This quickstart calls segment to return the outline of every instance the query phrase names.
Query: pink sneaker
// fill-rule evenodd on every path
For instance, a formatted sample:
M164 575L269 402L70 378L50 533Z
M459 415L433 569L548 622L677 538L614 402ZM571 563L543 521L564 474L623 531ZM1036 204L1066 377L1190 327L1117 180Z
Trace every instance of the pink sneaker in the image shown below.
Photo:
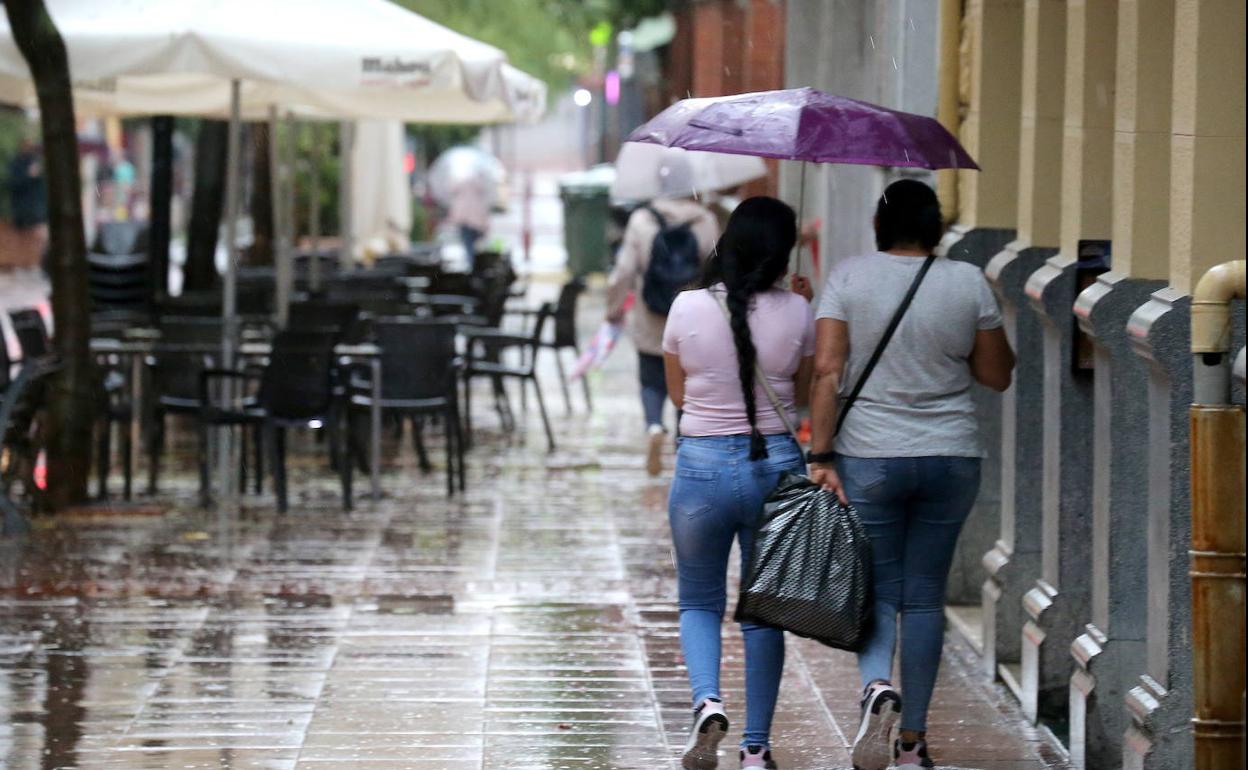
M718 765L718 745L728 731L729 723L723 709L722 702L719 698L707 698L694 710L694 722L682 758L681 767L685 770L715 770Z
M894 767L898 770L927 770L935 767L934 761L928 756L926 743L923 739L911 744L906 744L897 739L894 745Z
M773 761L770 750L766 747L757 745L750 745L740 751L740 768L744 770L751 769L778 770L777 764Z
M901 714L901 696L888 682L877 681L872 683L865 689L862 701L860 725L854 740L852 752L852 763L855 770L885 770L889 763L891 733Z

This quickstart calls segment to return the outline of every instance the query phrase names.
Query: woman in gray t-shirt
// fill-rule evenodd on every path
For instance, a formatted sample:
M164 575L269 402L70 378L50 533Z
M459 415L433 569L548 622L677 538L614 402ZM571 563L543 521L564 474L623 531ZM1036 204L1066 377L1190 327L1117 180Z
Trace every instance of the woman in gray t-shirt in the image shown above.
M853 765L864 770L882 770L893 760L900 769L933 767L926 748L926 718L941 656L945 585L958 535L978 493L981 450L971 389L974 381L999 391L1008 388L1014 363L997 304L978 267L937 257L835 437L838 397L852 390L913 280L943 234L939 203L930 187L913 179L890 184L879 202L875 219L878 252L839 261L830 271L817 313L816 374L812 392L812 478L854 504L871 538L873 550L874 625L858 658L863 686L862 717L853 752ZM898 615L901 619L900 683L906 697L891 683ZM900 738L890 745L891 729L900 718Z

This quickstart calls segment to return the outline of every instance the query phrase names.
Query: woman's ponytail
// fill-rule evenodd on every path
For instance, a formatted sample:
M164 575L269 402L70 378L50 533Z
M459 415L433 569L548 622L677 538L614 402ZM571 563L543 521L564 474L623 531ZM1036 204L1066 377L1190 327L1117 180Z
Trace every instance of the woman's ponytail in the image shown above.
M757 350L753 342L748 319L754 295L772 288L787 271L790 252L796 240L796 222L793 210L781 201L766 196L746 199L734 210L704 274L702 286L707 289L722 281L727 291L726 303L738 362L738 372L746 414L750 428L750 460L767 458L766 440L757 427L756 381Z

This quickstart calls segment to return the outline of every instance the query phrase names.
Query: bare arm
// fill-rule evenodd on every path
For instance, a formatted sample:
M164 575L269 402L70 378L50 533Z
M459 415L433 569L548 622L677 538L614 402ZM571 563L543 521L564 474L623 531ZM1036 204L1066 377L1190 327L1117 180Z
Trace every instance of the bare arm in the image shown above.
M677 410L683 409L686 376L680 363L679 357L675 354L665 352L663 356L664 360L666 387L668 391L669 397Z
M806 356L801 359L794 379L795 385L795 402L797 406L807 406L810 402L811 385L815 366L815 356Z
M818 320L816 326L816 354L814 358L814 372L810 395L812 414L812 452L817 454L831 451L838 409L838 396L841 380L849 353L849 339L847 323L840 320L823 318ZM816 463L811 465L811 479L837 494L843 502L848 502L839 478L831 463Z
M1004 391L1010 386L1015 362L1015 357L1003 328L999 327L994 329L977 331L974 346L969 359L969 363L972 375L976 381L996 391Z

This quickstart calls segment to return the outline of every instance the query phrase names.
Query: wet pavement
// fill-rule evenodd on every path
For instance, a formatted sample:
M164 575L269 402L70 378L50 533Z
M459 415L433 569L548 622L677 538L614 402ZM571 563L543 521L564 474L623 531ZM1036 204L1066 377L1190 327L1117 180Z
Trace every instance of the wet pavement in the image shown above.
M576 390L569 417L551 375L545 384L561 447L550 455L531 411L526 443L503 437L496 417L480 409L479 442L469 455L469 493L448 502L440 470L421 476L406 440L382 480L387 497L347 515L338 508L336 489L309 439L295 444L291 513L276 516L269 497L248 498L238 515L195 511L193 472L186 466L162 499L175 501L174 513L65 517L21 542L0 543L0 767L6 770L196 768L391 770L673 768L689 722L687 687L679 650L674 576L665 511L667 483L644 476L631 351L623 346L594 379L595 411L588 416ZM931 747L940 765L998 770L1040 770L1049 751L1001 694L975 672L970 651L950 639L932 718ZM783 769L847 767L847 738L856 727L857 679L852 656L791 638L773 742ZM725 699L734 725L741 725L742 652L736 627L725 624ZM728 740L721 766L737 767Z

